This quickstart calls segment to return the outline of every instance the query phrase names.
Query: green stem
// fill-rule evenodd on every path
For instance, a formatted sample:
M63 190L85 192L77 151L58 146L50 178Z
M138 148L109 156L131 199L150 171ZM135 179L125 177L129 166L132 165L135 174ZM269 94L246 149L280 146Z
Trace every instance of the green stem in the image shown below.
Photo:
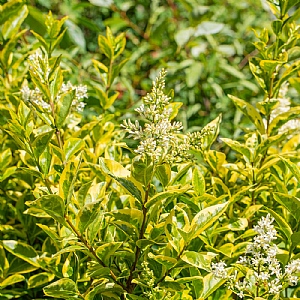
M134 262L131 267L129 276L126 283L127 289L128 292L131 293L135 287L135 284L132 284L131 282L133 278L133 272L135 271L137 264L138 261L140 257L141 252L141 248L137 246L136 247L135 254L135 258ZM146 190L145 195L145 197L142 210L143 212L143 218L140 232L139 236L139 240L143 239L144 237L145 230L146 224L147 214L147 210L145 206L145 205L147 202L149 197L150 187L150 183L149 183Z
M76 228L73 224L69 217L65 215L65 219L67 223L75 234L86 247L92 255L97 261L100 265L107 268L107 266L97 255L95 251L95 250L81 234ZM125 289L125 287L122 283L118 282L117 277L112 270L110 270L110 274L112 278L115 283L121 286Z

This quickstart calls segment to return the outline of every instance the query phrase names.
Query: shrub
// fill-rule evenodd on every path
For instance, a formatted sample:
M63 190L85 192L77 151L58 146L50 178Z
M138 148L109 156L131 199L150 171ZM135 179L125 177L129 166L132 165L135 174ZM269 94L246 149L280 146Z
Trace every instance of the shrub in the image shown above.
M257 34L256 54L249 63L251 71L261 89L263 97L256 102L231 95L229 97L240 113L240 126L232 138L219 136L222 126L228 119L216 114L214 119L199 130L184 130L185 121L175 120L182 106L182 102L174 101L174 92L165 89L166 70L162 69L153 82L152 90L143 97L139 107L123 116L124 108L118 101L124 96L119 88L122 81L121 70L127 64L125 34L115 34L108 26L105 34L98 37L101 60L89 53L87 67L77 66L60 44L64 42L67 18L57 19L50 11L43 23L44 33L22 30L29 12L33 16L35 10L18 0L12 0L0 7L1 51L0 55L1 71L0 91L1 95L1 114L0 183L1 191L0 298L38 299L42 297L69 299L236 299L234 294L247 299L299 298L299 222L300 218L299 185L299 108L293 100L299 91L298 1L290 0L269 2L275 17L271 24L273 32L272 37L266 28ZM271 266L251 260L251 256L273 260ZM76 74L84 74L93 79L87 87ZM178 32L177 44L187 31ZM181 5L189 6L192 1L180 1ZM137 30L124 15L125 23ZM168 2L176 16L176 7ZM266 277L273 279L269 286ZM230 289L223 286L228 280ZM117 6L111 6L122 15ZM159 23L157 17L151 22Z

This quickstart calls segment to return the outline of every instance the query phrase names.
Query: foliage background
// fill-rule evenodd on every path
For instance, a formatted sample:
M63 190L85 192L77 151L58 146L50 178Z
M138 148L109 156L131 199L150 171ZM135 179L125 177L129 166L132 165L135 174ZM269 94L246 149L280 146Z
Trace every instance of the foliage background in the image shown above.
M254 234L251 228L259 215L270 212L277 222L281 248L280 258L283 265L292 257L299 257L299 213L293 209L299 203L299 134L291 138L287 133L280 135L278 129L286 120L299 117L299 66L295 64L289 93L292 110L275 122L273 129L266 133L259 121L269 116L261 107L249 113L249 104L261 103L268 105L267 92L260 88L250 70L248 60L255 57L257 65L278 40L283 43L286 32L275 35L271 26L274 16L264 1L200 1L194 0L140 1L102 0L80 1L33 1L11 0L0 4L13 4L8 15L0 15L1 32L0 41L1 60L0 105L1 146L0 165L0 233L1 237L0 256L0 299L45 299L44 295L69 299L142 299L148 291L153 299L203 299L227 299L233 295L211 276L209 264L216 255L231 264L242 253ZM125 118L144 122L135 111L162 67L168 70L166 93L173 98L174 117L183 123L185 133L200 130L208 135L201 140L204 148L194 153L198 161L185 164L156 164L146 158L137 158L133 150L138 142L126 137L119 125ZM59 97L52 114L22 100L21 88L27 84L32 88L39 87L50 102L62 80L76 85L85 84L88 88L88 98L82 99L86 104L83 112L60 109L65 103L70 104L72 93ZM268 84L273 65L288 68L299 56L299 41L295 40L287 48L291 59L283 62L275 55L269 69L262 75ZM42 45L48 49L42 60L54 71L44 83L47 67L39 75L27 58ZM103 35L113 42L113 55L107 55ZM287 290L285 297L300 296L297 288ZM298 1L287 1L295 4L291 12L298 18ZM196 230L199 236L192 236L191 231L198 222L204 227ZM143 194L141 201L137 190L128 189L133 184ZM148 199L157 205L154 210L146 203ZM128 207L133 223L127 225ZM264 45L263 50L252 43L259 41ZM234 97L228 98L229 93L245 100L247 104ZM178 223L186 229L177 233ZM213 214L208 221L202 213ZM143 218L150 224L146 229L143 225ZM149 260L151 271L143 263ZM278 97L279 85L273 96ZM170 228L169 237L163 232ZM153 280L154 286L146 285Z
M117 87L122 96L115 104L117 113L124 114L124 110L134 106L145 92L150 89L152 81L159 70L163 67L168 70L169 87L174 89L176 101L183 101L184 107L179 116L186 129L195 130L202 127L221 113L225 121L220 131L223 136L232 136L237 131L240 118L227 95L237 92L251 101L263 96L255 83L247 63L249 58L255 54L255 49L252 43L255 39L254 31L270 26L271 14L267 5L260 1L198 1L194 0L186 1L116 1L111 5L112 1L30 1L29 15L25 21L31 28L41 34L45 32L42 13L46 13L49 9L58 16L70 16L67 22L68 32L61 44L63 49L73 49L70 59L79 61L71 76L85 81L88 85L93 80L89 71L91 63L90 59L97 49L97 35L109 25L114 33L126 32L127 42L125 55L129 60L123 69Z

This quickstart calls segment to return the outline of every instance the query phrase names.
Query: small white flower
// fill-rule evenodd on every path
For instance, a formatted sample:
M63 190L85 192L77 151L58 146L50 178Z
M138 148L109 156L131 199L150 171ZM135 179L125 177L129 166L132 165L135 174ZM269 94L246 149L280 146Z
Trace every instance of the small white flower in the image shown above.
M212 272L215 277L224 279L228 277L228 274L225 268L227 266L225 262L221 261L217 263L212 263L211 268L212 268Z

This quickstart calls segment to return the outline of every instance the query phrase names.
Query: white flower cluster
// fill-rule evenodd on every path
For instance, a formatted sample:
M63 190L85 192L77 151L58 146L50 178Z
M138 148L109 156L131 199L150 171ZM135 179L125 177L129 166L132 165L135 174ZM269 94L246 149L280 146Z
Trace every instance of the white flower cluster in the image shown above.
M64 93L70 92L73 90L75 91L75 95L72 103L71 110L73 111L82 112L86 104L86 103L81 100L88 97L87 92L87 88L85 85L73 86L69 81L67 84L63 83L59 92L56 98L56 103ZM43 95L39 88L37 87L31 90L26 83L24 84L20 91L21 93L21 97L24 102L28 102L35 105L40 109L47 111L49 111L50 107L52 106L43 99Z
M223 261L218 263L212 264L212 271L215 277L226 279L229 290L230 289L241 298L252 293L258 289L262 295L275 295L280 293L283 289L289 285L297 285L299 277L295 274L300 273L300 259L294 260L287 264L283 272L279 261L278 261L276 257L278 250L277 246L272 242L276 239L277 232L272 224L274 220L269 213L267 216L262 218L254 228L254 229L258 234L252 243L248 245L245 255L240 257L237 263L249 268L247 274L241 282L238 278L239 273L236 269L232 275L227 274L226 265Z
M73 109L79 111L77 112L82 112L86 104L86 103L81 101L83 100L81 99L88 98L87 91L87 86L85 85L73 86L69 80L66 84L64 82L62 85L58 96L59 98L61 94L68 92L75 91L75 96L72 103L72 107Z
M281 86L277 99L275 100L279 102L277 104L275 107L272 111L270 117L270 122L276 118L278 116L283 113L285 113L289 111L291 107L291 101L289 97L287 97L288 87L288 81ZM279 130L279 133L283 133L289 130L295 130L300 129L300 120L298 119L293 119L295 120L290 120L285 123Z
M42 52L41 50L37 50L35 53L29 56L30 66L30 70L32 71L33 75L37 77L42 83L46 83L51 70L49 66L47 55ZM86 104L82 101L84 98L88 98L87 91L87 86L83 85L75 86L70 83L72 82L66 82L68 83L63 83L53 104L58 101L63 94L74 91L75 96L74 97L71 108L74 111L82 112ZM40 109L47 111L51 108L50 104L43 98L43 94L38 87L32 90L29 88L27 84L24 84L21 90L20 90L23 101L28 102L35 105Z
M27 86L29 85L23 85L23 86L20 91L21 92L21 96L23 100L23 101L32 103L40 108L45 109L43 110L48 110L50 109L50 105L46 102L43 99L43 95L40 90L36 87L36 88L32 90Z
M187 151L191 148L188 136L181 135L179 134L183 127L181 122L171 122L172 110L170 103L171 98L164 94L166 70L162 69L159 75L153 83L152 91L143 98L143 104L135 110L146 120L146 122L143 128L137 120L134 123L129 120L125 120L121 126L136 140L141 141L138 147L135 151L137 154L150 156L155 162L180 162L191 158Z

